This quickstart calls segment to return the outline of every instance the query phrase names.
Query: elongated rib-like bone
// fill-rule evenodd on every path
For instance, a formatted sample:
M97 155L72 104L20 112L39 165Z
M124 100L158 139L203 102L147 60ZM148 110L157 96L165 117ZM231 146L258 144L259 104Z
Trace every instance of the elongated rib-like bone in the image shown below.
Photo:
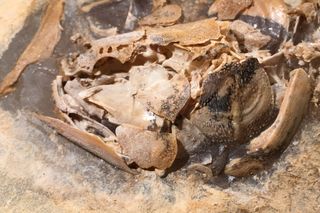
M131 170L121 158L121 157L117 155L113 149L108 144L104 143L101 139L96 136L73 127L64 122L57 119L37 114L34 114L38 119L44 122L49 126L53 128L60 134L67 138L74 143L79 146L99 157L109 163L129 173L133 174L137 174L135 171Z
M300 123L307 108L311 95L311 83L306 72L300 68L292 71L293 74L290 80L289 85L286 91L285 96L280 108L280 111L275 121L268 129L263 132L257 137L251 141L248 147L248 153L253 154L263 150L264 154L274 150L280 146L289 138L295 133L296 129Z
M61 32L60 21L64 11L64 0L50 0L38 30L30 43L19 58L15 66L12 71L7 74L0 84L0 95L4 95L14 90L14 85L18 80L22 73L28 65L36 62L42 59L47 58L51 55L56 45L60 39Z

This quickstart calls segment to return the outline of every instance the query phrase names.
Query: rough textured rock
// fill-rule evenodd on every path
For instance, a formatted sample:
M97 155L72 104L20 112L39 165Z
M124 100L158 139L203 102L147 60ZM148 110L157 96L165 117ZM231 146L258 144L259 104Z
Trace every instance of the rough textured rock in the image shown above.
M50 128L43 128L39 122L26 117L23 112L11 113L0 109L0 172L0 211L49 212L73 212L86 211L99 212L103 211L118 212L120 208L122 212L170 212L174 211L191 212L195 211L202 212L212 211L221 212L227 211L290 212L316 212L320 210L319 201L320 153L320 120L311 119L310 115L303 123L298 134L277 164L269 171L249 179L233 181L228 189L222 189L214 185L205 184L195 176L182 173L172 173L163 179L150 172L146 172L138 176L131 176L111 167L103 161L95 157L58 136Z
M53 58L29 67L18 86L16 92L0 101L0 212L139 212L315 212L320 212L319 180L320 174L320 119L320 109L312 105L297 134L278 162L265 172L251 178L233 180L229 178L230 184L224 185L224 189L215 183L203 183L198 176L187 174L183 171L171 173L166 178L159 178L154 173L146 172L138 176L131 176L112 167L108 164L57 135L54 131L26 115L29 110L38 111L48 114L52 114L50 83L57 73L56 62ZM35 31L31 21L31 28L24 28L13 41L9 49L0 60L0 76L14 64L17 56L16 52L22 51L28 40L25 37L29 29ZM64 56L72 47L65 45L73 31L80 27L76 24L74 29L64 28L65 37L58 46L56 51ZM72 8L76 1L67 1L67 8ZM192 1L180 1L188 4ZM71 12L65 17L70 18ZM19 2L11 0L12 4Z

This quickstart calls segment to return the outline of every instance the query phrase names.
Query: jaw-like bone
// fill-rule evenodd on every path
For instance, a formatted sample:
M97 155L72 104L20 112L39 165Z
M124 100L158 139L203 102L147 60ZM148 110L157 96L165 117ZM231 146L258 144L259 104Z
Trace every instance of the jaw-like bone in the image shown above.
M262 151L265 153L267 153L276 149L284 143L293 134L300 123L306 110L307 109L311 94L311 83L306 72L302 69L297 69L293 71L293 75L290 80L285 96L280 108L280 111L274 123L268 129L263 132L257 137L251 141L248 147L248 153L253 154Z
M86 132L88 128L92 128L99 131L104 137L104 141L112 141L116 140L116 137L112 131L103 125L91 118L89 116L86 112L89 109L91 109L91 112L99 112L100 109L94 106L87 103L80 99L75 99L76 97L65 93L63 89L62 82L62 76L57 76L57 77L52 84L53 98L55 102L57 107L62 113L63 117L67 120L69 124ZM70 117L70 114L74 114L80 118L78 122ZM94 113L93 115L100 114L98 113ZM103 110L102 112L101 114L103 114Z
M39 119L44 122L49 126L55 129L58 133L67 138L78 146L82 147L100 158L113 165L127 172L132 174L136 174L136 172L130 169L119 155L118 156L112 147L105 143L98 137L94 135L73 127L64 122L57 119L37 114L34 115Z

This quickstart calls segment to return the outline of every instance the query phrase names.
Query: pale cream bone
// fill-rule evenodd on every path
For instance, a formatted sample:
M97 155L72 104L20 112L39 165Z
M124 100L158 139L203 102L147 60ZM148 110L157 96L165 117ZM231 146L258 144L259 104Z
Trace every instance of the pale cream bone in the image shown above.
M101 26L97 25L95 25L94 20L93 22L89 16L87 19L88 21L91 32L92 32L97 36L102 37L106 37L113 36L118 34L118 29L117 27L103 28Z
M281 105L279 113L276 119L270 127L264 131L258 136L252 140L248 146L248 153L249 155L231 160L225 167L225 174L237 177L241 177L260 170L263 169L263 161L259 160L258 156L272 152L279 148L284 142L292 137L300 123L307 109L311 96L311 81L306 72L302 69L297 69L292 71L292 75L285 95Z
M147 128L155 125L158 126L162 126L162 119L155 115L148 116L149 113L146 107L136 100L132 95L130 82L126 82L122 83L115 83L117 84L98 86L91 89L97 91L96 93L94 92L87 97L88 101L104 108L108 113L108 117L110 121L119 124L123 123L128 124L135 125L142 128Z
M78 110L82 111L88 108L84 104L80 104L84 101L95 104L106 111L106 117L111 121L126 126L134 125L132 129L140 129L144 135L151 138L150 142L157 143L153 138L157 135L165 138L170 135L175 138L175 133L160 133L158 129L163 127L164 123L162 116L174 122L179 113L187 103L190 97L190 85L182 70L177 70L180 74L171 71L159 65L147 64L141 66L134 66L129 69L129 75L125 76L116 81L116 74L108 73L104 74L96 80L82 79L77 81L84 83L88 88L84 90L78 88L74 84L75 80L66 83L60 94L67 95L72 95L75 99L62 100L65 106L61 108L61 111L76 113L77 110L70 110L82 105ZM88 59L92 61L92 67L95 66L97 61L101 58L114 57L123 63L134 58L132 55L140 54L148 58L156 56L159 57L159 53L155 54L153 49L148 46L148 43L153 42L158 43L158 40L153 40L155 35L166 39L165 43L170 43L174 42L180 45L195 45L210 41L205 51L200 49L196 51L195 47L171 46L177 50L186 48L191 61L194 53L201 56L215 47L215 43L210 42L214 39L219 39L221 35L219 30L220 26L212 19L188 24L177 25L168 29L163 29L156 31L151 30L147 32L142 31L138 31L91 42L92 47L85 53L76 58L76 66L80 64L88 65ZM153 160L151 164L147 164L139 159L135 151L126 149L126 144L118 140L118 144L122 147L122 151L116 151L120 155L125 155L129 162L135 162L145 167L154 167L163 170L170 166L175 158L176 149L173 145L172 151L165 150L161 151L165 146L160 147L154 146L148 151L144 150L148 156L154 156L153 148L162 156L157 160ZM204 34L194 38L195 31L184 32L183 28L188 29L188 25L193 29L201 27L210 31ZM78 128L83 129L87 129L87 122L86 117L82 116L85 122L72 119L67 119L72 124ZM82 67L74 69L74 74L67 63L63 69L67 75L71 75L83 72ZM146 46L145 52L135 52L142 45ZM117 127L118 134L116 138L121 139L121 128ZM211 57L216 57L219 53L214 53ZM145 99L154 93L153 98ZM90 68L88 73L94 74ZM190 71L187 66L184 71ZM164 60L157 60L159 64ZM170 63L166 62L167 66L168 68ZM57 104L61 99L57 98ZM78 100L78 106L74 101ZM127 113L129 108L131 113ZM79 111L77 115L82 115ZM206 70L198 70L202 72ZM129 81L125 79L129 77ZM75 91L79 91L78 95Z
M254 49L252 52L248 52L244 54L247 57L257 58L259 62L263 64L264 61L269 58L274 56L275 55L271 55L270 51L266 49L262 49L264 48L260 49Z
M74 98L82 108L87 114L95 116L100 119L102 119L104 115L104 111L101 109L91 104L89 104L80 97L79 95L82 91L86 90L86 88L82 86L78 79L74 79L71 81L69 81L65 84L64 89L66 93Z
M118 141L122 148L125 155L129 157L131 161L135 162L139 167L147 169L154 167L161 170L169 168L172 164L176 157L177 151L177 146L176 137L174 133L159 133L152 131L144 130L139 128L126 125L122 125L116 128L116 134L118 137Z
M296 7L305 2L305 0L284 0L284 2L292 7L292 8Z
M230 23L208 19L191 23L174 25L169 27L141 29L133 32L92 41L87 44L88 48L83 54L76 54L72 60L65 61L63 67L65 74L63 81L54 93L62 94L63 98L57 98L57 103L62 100L61 112L73 127L93 133L100 128L92 119L100 125L107 125L106 120L114 125L111 130L115 132L115 138L112 143L106 137L102 138L120 157L124 158L127 165L134 163L142 168L161 170L161 174L182 156L177 155L176 143L182 144L186 151L191 155L189 169L195 168L211 177L210 169L216 176L222 171L229 158L226 151L217 155L210 150L230 145L234 146L251 140L271 124L275 107L273 90L266 72L262 65L248 54L242 54L237 41L230 34ZM230 162L226 169L227 173L233 168L238 167L238 176L245 176L264 166L254 157L245 155L237 161ZM276 63L284 54L274 55L264 60L268 53L258 51L252 54L268 65ZM90 113L86 104L92 105L105 112L102 119ZM79 82L84 90L80 89ZM242 161L246 164L241 167ZM81 73L86 73L85 78ZM221 165L215 162L221 161Z
M172 52L172 57L171 57L163 62L162 65L162 66L171 68L178 72L188 70L191 62L192 53L191 52L181 48L178 48L178 47L173 49Z
M264 131L257 137L251 141L248 147L248 153L252 154L263 151L261 152L267 153L276 149L283 144L288 137L291 137L294 132L299 125L307 109L311 96L311 81L308 76L306 72L302 69L297 69L292 72L292 76L289 83L285 96L280 108L280 111L274 123L268 129Z
M58 108L62 113L63 117L67 120L69 124L80 129L84 131L88 131L88 129L92 128L97 131L98 131L104 136L104 140L109 141L115 141L116 137L113 132L108 129L108 128L89 117L93 115L97 115L96 111L102 111L94 106L87 103L80 99L76 96L72 96L65 93L62 86L62 76L57 76L57 77L52 84L53 98ZM67 115L74 114L81 117L81 121L73 119ZM93 114L90 114L90 111L87 110L88 108L93 110ZM84 108L80 105L84 103Z
M188 101L190 97L190 85L186 77L180 75L176 75L170 80L159 81L144 90L137 93L137 100L156 114L161 116L173 122L174 122L176 118L180 112L184 107ZM154 92L157 91L157 93Z
M57 119L52 118L36 114L35 115L39 120L43 121L51 127L55 129L58 133L69 139L71 141L87 150L109 163L127 172L132 174L136 174L136 172L130 169L117 153L115 153L114 149L107 144L103 142L100 138L93 134L88 133L80 130L65 123Z

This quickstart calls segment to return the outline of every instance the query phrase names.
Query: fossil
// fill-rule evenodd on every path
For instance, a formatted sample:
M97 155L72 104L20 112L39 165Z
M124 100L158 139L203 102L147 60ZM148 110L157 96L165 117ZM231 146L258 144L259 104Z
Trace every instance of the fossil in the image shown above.
M60 19L62 18L64 9L64 0L59 0L55 1L49 1L45 14L43 15L41 23L37 32L32 40L21 55L16 63L15 67L1 80L0 85L0 96L5 95L11 92L15 89L14 87L17 82L25 69L29 64L32 64L40 60L50 57L56 45L60 39L61 32Z
M156 10L149 16L147 16L140 20L139 23L140 26L156 26L154 25L167 26L175 24L180 18L181 18L182 14L181 8L177 5L173 5L167 5Z
M86 50L63 60L61 64L63 75L56 78L52 85L55 103L66 122L40 115L37 116L62 135L118 168L135 174L134 165L144 169L165 171L172 167L175 162L187 159L184 164L185 169L203 172L209 177L223 173L238 177L246 176L263 169L270 153L275 153L294 135L306 111L312 94L311 79L303 68L287 70L291 76L288 84L283 76L279 76L270 70L283 57L289 58L299 53L288 54L285 49L273 55L264 47L272 38L257 30L242 21L221 21L211 18L189 23L177 24L167 27L143 28L127 33L90 41L84 44ZM143 20L153 24L152 15ZM245 1L245 8L250 7L252 1ZM246 51L239 47L244 40ZM243 12L250 13L250 8ZM244 28L238 30L239 24ZM262 3L254 6L259 8ZM256 39L256 35L263 40ZM236 15L241 11L235 11Z

